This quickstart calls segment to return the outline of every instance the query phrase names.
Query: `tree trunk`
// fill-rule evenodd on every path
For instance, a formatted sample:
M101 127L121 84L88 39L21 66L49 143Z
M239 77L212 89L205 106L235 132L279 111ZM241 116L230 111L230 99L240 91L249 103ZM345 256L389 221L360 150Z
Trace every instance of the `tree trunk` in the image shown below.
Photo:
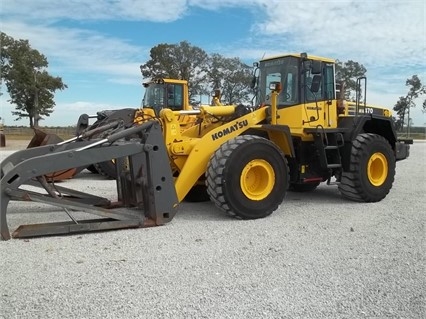
M38 113L34 118L34 126L35 128L39 127L39 122L40 116L39 118Z

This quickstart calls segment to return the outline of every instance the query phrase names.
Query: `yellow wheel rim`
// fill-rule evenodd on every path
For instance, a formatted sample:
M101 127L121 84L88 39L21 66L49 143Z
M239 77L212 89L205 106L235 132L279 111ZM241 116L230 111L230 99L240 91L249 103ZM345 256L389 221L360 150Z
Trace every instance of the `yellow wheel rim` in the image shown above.
M377 153L372 154L368 162L367 168L367 172L368 178L371 184L375 186L381 186L386 180L388 173L388 163L386 157L381 153L377 152Z
M241 189L245 196L252 200L256 200L257 201L265 199L272 191L275 183L275 175L273 167L266 161L261 159L257 159L251 161L246 165L242 171L241 175L240 180Z

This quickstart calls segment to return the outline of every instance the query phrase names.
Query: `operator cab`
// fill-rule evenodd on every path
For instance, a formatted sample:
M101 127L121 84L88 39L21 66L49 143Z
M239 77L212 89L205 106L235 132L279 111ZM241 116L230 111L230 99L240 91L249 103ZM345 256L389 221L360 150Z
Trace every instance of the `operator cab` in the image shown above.
M335 79L335 60L300 53L284 55L264 59L255 64L255 75L253 80L256 97L256 106L272 106L272 90L279 84L280 90L273 107L277 110L275 116L270 120L273 122L279 119L277 123L289 126L293 135L312 140L312 136L306 134L307 130L314 129L318 127L329 128L337 128L337 107Z
M271 103L271 98L269 86L271 82L280 82L282 89L278 97L278 108L285 108L307 103L329 100L334 100L336 95L335 89L334 68L334 60L326 58L314 57L304 53L300 54L292 54L274 57L261 60L259 64L254 65L260 69L254 81L256 88L257 105L267 105Z
M164 108L168 108L175 111L184 109L184 84L176 80L173 80L177 83L170 83L163 79L155 79L149 82L143 83L143 85L145 88L145 93L142 102L142 108L150 108L154 110L157 115L159 115L159 112Z

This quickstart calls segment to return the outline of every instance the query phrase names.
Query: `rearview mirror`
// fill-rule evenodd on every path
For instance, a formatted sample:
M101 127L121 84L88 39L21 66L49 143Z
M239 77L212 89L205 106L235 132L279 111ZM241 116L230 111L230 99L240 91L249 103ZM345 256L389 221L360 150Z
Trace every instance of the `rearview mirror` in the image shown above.
M311 73L314 74L321 74L322 70L322 62L320 61L312 60L311 65Z
M310 89L312 93L317 93L319 91L321 83L321 75L317 75L319 74L315 75L314 76L312 80L311 87Z
M252 80L251 81L250 88L253 89L257 86L256 85L257 80L256 76L253 76Z

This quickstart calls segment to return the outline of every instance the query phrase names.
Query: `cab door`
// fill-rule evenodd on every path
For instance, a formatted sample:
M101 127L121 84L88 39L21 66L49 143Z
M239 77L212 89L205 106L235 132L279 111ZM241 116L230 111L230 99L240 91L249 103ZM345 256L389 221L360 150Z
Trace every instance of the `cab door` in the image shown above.
M305 128L309 128L321 126L324 128L331 128L336 127L336 107L334 77L334 69L333 64L328 64L323 62L313 61L322 65L319 69L314 67L305 69L303 73L301 89L303 108L303 125Z

